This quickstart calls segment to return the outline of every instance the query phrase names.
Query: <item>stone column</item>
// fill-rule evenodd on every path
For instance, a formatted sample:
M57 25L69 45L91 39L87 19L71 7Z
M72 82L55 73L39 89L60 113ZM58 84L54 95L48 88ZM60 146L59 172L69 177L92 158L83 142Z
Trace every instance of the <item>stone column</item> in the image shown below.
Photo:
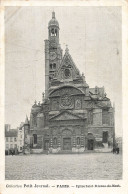
M58 150L61 150L61 144L62 146L61 141L61 136L59 134L57 143L58 145Z
M84 147L84 136L82 132L81 137L81 147Z
M45 97L47 100L48 96L49 82L49 40L45 40Z

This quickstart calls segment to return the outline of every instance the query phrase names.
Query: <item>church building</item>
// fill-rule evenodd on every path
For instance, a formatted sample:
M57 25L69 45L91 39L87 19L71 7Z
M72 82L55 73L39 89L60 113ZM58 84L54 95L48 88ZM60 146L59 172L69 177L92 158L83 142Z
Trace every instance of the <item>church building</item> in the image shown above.
M63 153L74 152L76 153L90 151L103 151L112 149L113 145L114 129L114 108L112 107L110 99L106 95L104 87L98 87L90 88L86 82L84 74L81 74L78 68L74 62L67 47L63 56L63 52L59 43L59 24L55 16L55 12L52 12L52 18L48 24L48 38L45 42L45 92L42 97L42 103L35 102L31 109L30 120L26 119L24 126L25 136L25 152L34 153L42 153L48 151L51 153Z

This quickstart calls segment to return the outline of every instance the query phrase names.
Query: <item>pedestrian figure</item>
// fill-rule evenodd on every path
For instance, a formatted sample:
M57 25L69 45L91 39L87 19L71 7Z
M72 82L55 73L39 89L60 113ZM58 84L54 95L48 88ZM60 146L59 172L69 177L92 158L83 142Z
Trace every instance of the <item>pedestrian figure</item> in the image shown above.
M13 151L12 149L11 154L13 157Z
M119 154L119 147L116 148L116 153Z
M113 154L116 153L116 149L117 148L113 147Z

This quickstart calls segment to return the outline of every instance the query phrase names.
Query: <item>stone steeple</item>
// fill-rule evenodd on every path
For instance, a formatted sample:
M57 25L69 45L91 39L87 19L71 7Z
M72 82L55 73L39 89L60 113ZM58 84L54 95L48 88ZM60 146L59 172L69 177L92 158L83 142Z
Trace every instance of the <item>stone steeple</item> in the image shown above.
M26 114L25 124L24 122L25 125L29 125L29 121L27 116Z

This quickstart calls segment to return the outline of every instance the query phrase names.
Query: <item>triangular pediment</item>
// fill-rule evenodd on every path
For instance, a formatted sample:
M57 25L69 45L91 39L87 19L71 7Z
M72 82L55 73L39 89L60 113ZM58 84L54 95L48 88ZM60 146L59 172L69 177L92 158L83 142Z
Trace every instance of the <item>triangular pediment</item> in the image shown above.
M57 71L56 78L59 80L66 80L70 79L71 80L75 79L79 77L81 77L80 73L73 60L71 56L68 51L66 51L63 58L61 63L60 66ZM67 72L67 76L66 74Z
M83 119L83 118L75 114L71 113L67 111L64 111L59 114L55 116L50 119L52 121L61 121L64 120L62 121L67 120L74 120Z

